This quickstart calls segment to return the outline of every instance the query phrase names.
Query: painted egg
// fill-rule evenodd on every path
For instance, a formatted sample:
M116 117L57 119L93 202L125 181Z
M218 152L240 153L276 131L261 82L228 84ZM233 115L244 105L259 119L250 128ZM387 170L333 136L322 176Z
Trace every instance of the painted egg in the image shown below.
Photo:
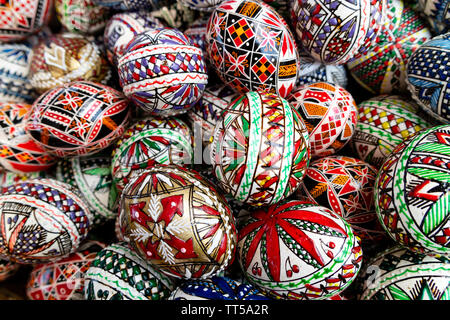
M202 97L188 113L188 116L194 132L201 130L201 141L206 144L209 144L214 132L214 129L223 112L228 109L228 106L236 95L236 92L228 86L221 85L217 85L206 88Z
M450 31L450 8L449 4L447 0L417 0L417 10L424 16L426 20L432 28L435 33L440 34L446 33Z
M95 241L89 241L82 244L78 250L66 258L57 261L34 265L30 273L28 281L26 285L26 292L28 299L33 300L84 300L84 281L85 274L98 252L104 248L105 244Z
M19 173L25 173L42 171L47 170L56 163L56 159L45 151L43 148L27 135L25 128L26 115L30 112L32 106L27 104L13 103L6 103L0 102L0 146L1 150L0 159L0 166L7 170Z
M55 7L58 19L62 26L70 32L74 33L89 34L94 34L102 31L109 17L109 11L107 8L96 5L93 0L55 0Z
M363 290L358 300L428 300L445 301L450 300L450 260L443 256L436 256L417 253L401 247L397 246L385 251L377 255L368 268L365 269L361 274L364 278L368 278L364 283Z
M343 148L352 138L357 122L357 108L356 103L351 94L345 89L339 86L324 82L309 84L294 89L286 99L299 113L306 125L310 138L311 151L312 157L321 157L331 155Z
M407 85L412 97L419 105L422 109L439 122L443 124L450 122L450 78L448 75L450 68L450 34L449 33L435 37L421 45L410 57L407 67Z
M238 281L226 277L214 276L211 278L202 280L200 279L191 280L184 282L174 290L168 300L248 300L271 300L259 290L249 284L242 284Z
M413 101L401 96L389 95L381 95L362 102L358 106L358 123L350 145L356 153L359 159L377 167L381 166L387 157L397 145L410 135L422 129L433 126L416 114L418 106Z
M329 298L338 294L348 287L356 277L361 266L362 256L362 250L358 239L354 234L349 224L340 217L327 208L307 202L291 200L260 209L252 212L243 227L239 229L238 256L241 267L250 282L271 296L280 299L305 300L321 300Z
M197 173L175 165L155 165L132 179L126 186L122 194L120 212L120 228L125 240L129 242L139 255L148 261L162 272L173 277L187 279L208 278L224 270L233 262L237 237L233 216L225 200L210 183L205 180Z
M118 13L112 16L107 23L104 32L104 38L103 38L105 45L108 59L112 64L117 65L118 58L122 56L126 47L130 41L132 41L135 36L149 29L159 27L163 27L163 24L158 19L151 16L149 12L143 11L131 12Z
M6 280L11 277L17 272L20 267L20 264L12 262L8 260L5 260L0 258L0 282Z
M91 226L93 218L91 213L76 189L64 183L51 179L33 179L25 182L12 185L3 189L0 198L0 226L3 231L0 235L0 258L5 258L11 261L27 264L32 263L40 263L60 259L76 251L81 243L86 237Z
M447 152L450 147L450 125L443 125L422 130L406 139L392 151L382 166L376 180L375 187L375 206L379 219L387 233L398 243L417 251L429 251L450 256L450 225L448 205L450 201L450 186L448 182L450 178L450 169Z
M131 179L132 172L136 173L144 170L156 164L173 164L185 166L190 166L193 162L194 153L192 143L192 134L187 124L176 117L164 118L148 117L137 122L127 130L117 142L112 153L112 172L113 180L118 190L122 191L125 186Z
M393 92L406 93L406 65L411 55L425 42L431 38L431 34L424 22L420 19L419 15L406 5L403 4L403 0L387 0L387 22L383 25L382 29L370 51L365 54L359 54L347 64L350 72L357 82L363 87L373 94L385 94Z
M330 156L321 158L312 162L307 170L299 191L315 202L330 209L345 219L357 213L373 211L373 201L374 185L377 173L377 169L363 161L355 158L340 155L338 156Z
M255 0L226 0L216 7L209 20L207 29L206 44L208 55L217 72L224 84L229 85L241 93L245 93L249 91L266 90L279 95L283 98L287 96L295 85L298 69L299 58L294 37L284 19L272 8L263 2Z
M31 65L32 53L32 48L23 44L15 43L0 44L0 102L32 103L36 97L36 94L30 82L29 75Z
M308 131L300 115L286 100L274 94L264 91L252 91L240 96L230 103L228 109L219 120L215 128L210 155L215 175L219 182L220 187L239 201L247 204L256 206L274 204L291 195L299 186L310 160L310 145Z
M33 55L29 75L32 86L41 94L57 86L65 84L69 82L82 80L105 83L111 78L111 71L107 61L102 55L99 48L95 43L90 41L79 35L68 33L63 33L45 39L37 45L33 47Z
M122 93L110 87L96 83L84 81L79 81L62 85L48 91L38 98L34 103L31 111L28 115L25 129L28 134L48 152L60 157L68 157L93 154L109 146L124 133L130 115L128 102Z
M299 70L297 79L296 83L296 87L299 87L303 85L319 82L325 82L337 85L341 87L346 88L348 81L347 72L344 66L340 65L327 65L315 60L308 55L300 51L299 53L300 55Z
M4 0L1 5L0 10L0 42L7 42L23 40L34 33L38 32L43 26L47 24L52 14L53 0Z
M124 94L145 111L153 115L164 116L170 116L187 112L200 98L205 88L208 77L205 67L202 50L192 45L189 39L180 31L176 29L160 28L155 28L138 35L127 46L124 53L120 58L118 64L118 69L120 81Z
M56 179L69 184L78 189L84 197L85 201L94 217L93 225L99 225L109 220L115 219L117 216L116 203L117 193L112 184L111 165L111 161L110 156L95 155L80 157L75 157L68 159L63 159L56 165Z
M381 28L386 9L385 1L355 0L343 1L334 0L326 2L315 0L292 0L290 4L293 29L295 30L297 38L301 43L303 48L313 57L318 61L328 64L340 65L345 63L351 59L359 52L364 52L369 48L379 32Z
M85 274L85 300L163 300L167 299L174 288L173 280L154 269L151 265L141 258L123 242L119 242L108 246L99 252L96 257L92 262Z
M121 11L128 11L149 10L153 10L161 8L166 6L176 0L94 0L94 3L97 5Z

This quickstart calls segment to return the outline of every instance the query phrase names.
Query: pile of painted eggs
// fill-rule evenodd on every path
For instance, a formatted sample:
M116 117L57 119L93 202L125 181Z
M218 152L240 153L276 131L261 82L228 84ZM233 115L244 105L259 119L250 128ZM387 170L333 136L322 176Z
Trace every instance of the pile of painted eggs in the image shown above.
M260 0L126 0L4 0L0 6L0 298L40 300L450 300L450 34L449 5L443 0L264 1Z

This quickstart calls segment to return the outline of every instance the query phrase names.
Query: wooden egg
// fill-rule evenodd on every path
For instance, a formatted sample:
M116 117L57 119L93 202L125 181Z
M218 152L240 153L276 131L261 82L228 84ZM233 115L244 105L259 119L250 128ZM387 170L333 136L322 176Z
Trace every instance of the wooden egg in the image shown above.
M402 96L388 95L381 95L361 102L358 106L358 122L352 139L350 145L356 153L359 159L379 168L394 148L410 135L432 125L417 114L418 107L413 101Z
M123 242L111 244L100 251L94 259L85 274L85 291L85 300L166 300L174 288L173 280L154 269L151 265L141 258Z
M399 246L395 246L384 251L379 254L373 259L368 267L360 274L364 280L362 291L358 298L360 300L401 300L405 301L418 300L425 300L446 301L450 300L449 292L450 288L450 260L444 256L420 254Z
M410 136L394 149L382 166L378 174L375 185L375 208L382 226L394 241L413 250L423 252L432 252L443 255L450 255L450 224L448 207L450 196L450 166L448 162L450 141L450 125L442 125L422 130Z
M345 89L337 85L323 82L318 82L301 86L292 91L287 100L299 113L306 125L310 138L311 153L313 157L322 157L334 154L345 146L352 138L357 122L357 108L356 103L351 94Z
M448 75L450 68L450 34L443 34L443 35L435 37L421 45L411 56L408 62L407 69L407 87L412 97L419 105L419 106L439 123L445 124L450 122L450 78Z
M112 153L112 162L111 166L113 180L120 193L130 180L133 172L140 172L156 164L173 164L185 166L189 166L193 163L194 153L192 143L192 134L190 129L186 123L175 117L165 118L148 117L137 122L130 127L116 143Z
M26 116L33 106L27 104L15 103L6 103L0 102L0 147L1 151L0 156L0 166L8 171L24 174L34 172L45 171L52 167L56 162L56 158L52 156L48 153L26 133L25 128Z
M299 58L294 37L285 21L273 8L261 1L255 0L229 0L223 2L215 8L209 19L206 37L206 46L209 58L224 84L231 86L241 94L249 91L266 90L285 98L295 86L297 75Z
M214 276L211 278L202 280L200 279L194 279L181 283L171 294L168 300L216 300L214 301L223 300L270 300L270 298L266 296L259 290L249 284L243 284L238 281L222 276Z
M401 0L387 0L386 21L377 37L375 42L367 53L359 54L352 59L347 65L351 74L359 84L373 94L406 93L406 67L409 59L414 52L425 42L431 38L431 34L427 27L417 13Z
M53 4L53 0L6 0L2 2L0 10L0 41L5 42L20 41L37 32L48 23L52 13Z
M37 92L41 94L60 85L63 85L73 81L91 81L105 84L111 77L111 71L107 61L102 55L97 44L88 40L80 35L69 33L64 33L45 38L33 47L33 53L29 75L31 84Z
M11 261L26 264L47 262L63 258L77 250L80 244L86 237L91 226L93 217L77 190L66 184L52 179L32 179L22 183L18 183L4 188L0 196L0 226L3 231L0 235L0 258L5 258Z
M85 274L91 263L95 258L98 252L104 248L105 244L95 241L89 241L82 244L78 250L66 258L57 261L34 265L30 273L28 281L26 285L26 293L29 300L84 300L84 290Z
M49 153L61 157L69 157L87 155L98 152L110 145L123 134L128 123L130 115L128 101L122 93L110 87L96 83L85 81L78 81L62 85L48 91L39 97L34 103L31 111L27 116L25 127L26 132L43 148Z
M361 266L362 256L362 250L358 239L354 234L349 224L336 214L327 208L308 202L292 200L281 202L271 206L256 210L250 214L247 221L239 230L238 251L239 263L248 280L254 285L271 296L280 299L303 300L323 300L335 296L347 288L355 279Z
M383 0L377 1L367 0L345 1L334 0L330 1L310 0L294 0L290 2L292 24L296 34L297 38L301 43L303 48L313 57L317 60L327 64L341 65L347 62L351 59L359 52L364 52L368 50L380 31L385 13L386 9L386 2Z
M205 67L202 50L192 45L189 39L180 30L165 28L154 28L136 36L128 45L118 62L118 68L120 84L123 89L124 94L138 106L151 115L160 116L170 116L187 112L200 98L203 93L208 77Z
M36 97L36 93L34 90L29 78L32 56L32 47L19 43L5 43L0 45L0 102L19 103L32 103Z
M274 204L291 195L299 186L310 160L310 150L309 137L306 126L297 111L284 99L277 95L264 91L253 91L242 95L231 102L227 110L216 125L211 146L211 159L215 176L218 180L220 186L226 193L230 193L235 199L247 204L256 206Z
M132 179L126 186L122 194L120 210L120 230L125 240L129 242L139 255L165 274L177 278L189 279L208 278L226 269L234 260L237 239L233 215L225 200L210 183L205 180L196 172L174 165L155 165Z

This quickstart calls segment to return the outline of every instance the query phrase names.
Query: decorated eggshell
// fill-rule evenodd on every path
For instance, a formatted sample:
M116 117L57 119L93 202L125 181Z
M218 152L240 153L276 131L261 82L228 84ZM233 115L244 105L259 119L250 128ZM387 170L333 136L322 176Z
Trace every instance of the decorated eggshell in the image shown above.
M0 102L32 103L36 97L36 94L30 82L29 75L32 56L32 48L26 45L18 43L9 43L5 44L0 44Z
M361 102L358 106L358 123L350 145L356 153L359 159L377 167L381 166L387 157L397 145L410 135L425 128L433 126L416 114L418 106L411 100L401 96L389 95L381 95Z
M91 226L93 218L91 213L76 189L67 184L51 179L33 179L4 188L0 196L0 226L3 231L0 235L0 258L5 258L11 261L26 264L47 262L63 258L77 250L80 244L86 237Z
M143 11L136 12L130 12L118 13L112 16L107 23L104 32L104 38L103 38L105 45L108 59L112 64L117 65L118 58L122 56L125 48L130 41L132 41L135 36L151 28L159 27L163 27L163 25L158 19L151 16L149 12Z
M206 16L195 21L185 30L183 32L191 41L191 43L195 46L199 48L203 51L205 58L207 56L206 45L206 38L207 26L209 18L210 17Z
M450 122L450 78L448 75L450 68L450 32L433 38L420 46L411 56L408 62L407 69L407 87L412 97L419 105L422 109L439 122L443 124Z
M50 176L47 171L43 171L24 173L18 173L6 170L0 170L0 193L3 188L4 188L17 183L24 182L28 180L42 178L49 178Z
M104 7L96 5L93 0L55 0L55 6L58 20L64 28L73 33L90 34L100 33L104 28L109 17L109 10Z
M123 242L119 242L110 245L100 251L92 262L85 274L85 300L164 300L168 298L171 292L175 287L172 279L159 272L147 262L141 258Z
M200 98L203 93L208 77L205 67L202 50L192 45L189 39L180 30L165 28L155 28L138 35L128 45L119 60L118 65L119 78L124 94L145 111L153 115L162 116L170 116L187 112Z
M291 200L260 209L252 212L243 227L239 229L238 256L241 267L250 282L271 296L281 299L304 300L308 299L321 300L337 295L349 286L357 276L362 263L362 250L358 239L354 234L349 224L336 214L327 208L307 202Z
M43 93L57 86L61 85L74 81L90 81L102 83L106 83L111 77L111 71L107 61L102 55L98 46L94 43L79 35L67 33L58 34L42 40L39 44L33 47L33 54L29 76L31 84L38 93Z
M191 9L190 7L186 6L175 0L172 0L169 4L165 6L151 12L152 16L159 19L164 22L165 26L172 28L176 28L183 31L196 20L200 17L200 11Z
M85 81L79 81L62 85L48 91L39 97L34 103L31 111L27 117L25 128L26 132L41 146L48 152L60 157L69 157L87 155L97 152L109 146L124 133L130 115L128 102L122 93L110 87L96 83Z
M303 85L309 84L317 82L325 82L337 85L341 87L346 88L348 81L347 72L344 66L340 65L327 65L315 60L313 58L302 51L299 52L300 56L299 69L296 85L297 88Z
M252 91L240 96L230 103L228 109L219 120L216 125L212 142L210 156L213 167L213 171L218 180L220 186L226 193L230 193L237 200L247 204L256 206L273 204L278 202L292 194L298 187L304 175L310 160L310 144L307 129L300 115L286 100L277 95L264 91Z
M26 292L28 299L33 300L84 300L84 290L85 274L98 252L104 248L105 244L95 241L89 241L82 244L78 250L66 258L57 261L34 265L30 273L28 281L26 285Z
M117 193L112 184L111 165L111 160L109 156L97 155L91 155L82 157L75 157L68 159L63 159L56 165L56 179L69 184L78 189L84 197L85 201L94 217L93 225L99 225L108 220L116 219L117 215L116 202Z
M217 6L221 4L225 0L177 0L177 1L186 6L191 8L191 9L209 12L213 11Z
M299 58L294 37L284 19L271 7L261 1L253 0L228 0L222 2L214 11L209 19L206 40L207 51L210 59L222 81L239 92L244 93L249 91L266 90L285 98L295 86L297 75Z
M6 0L2 2L0 9L0 42L7 42L23 40L34 33L38 32L43 26L47 24L51 16L53 7L53 0Z
M202 280L200 279L191 280L181 283L171 294L168 300L249 300L270 300L270 298L266 296L259 290L249 284L242 284L238 281L226 277L214 276L211 278Z
M420 254L399 246L395 246L379 254L372 260L370 265L361 274L363 278L368 278L364 283L363 289L358 299L361 300L428 300L445 301L450 300L450 260L444 256Z
M450 31L450 19L449 12L450 8L449 4L447 0L417 0L417 11L420 12L425 19L431 27L433 32L437 34L441 34L446 33Z
M0 259L0 282L6 280L12 276L16 273L20 266L20 264L12 262L8 260L2 259Z
M155 165L132 179L126 186L122 194L120 205L120 229L124 239L130 243L137 253L165 274L173 277L187 279L207 278L225 270L233 262L237 237L233 216L227 203L211 184L202 178L197 172L174 165Z
M351 94L345 89L339 86L324 82L319 82L301 86L292 91L287 100L299 113L306 125L310 138L311 151L312 157L321 157L331 155L343 148L352 138L357 122L357 108L356 103Z
M140 172L156 164L175 164L184 166L188 166L192 164L194 155L191 131L186 123L175 117L165 118L148 117L137 122L130 127L116 143L112 153L112 176L118 190L122 191L125 186L131 179L132 172Z
M298 193L304 194L313 201L332 210L334 212L345 219L355 214L373 211L373 203L374 185L377 173L377 169L363 161L352 157L336 155L321 158L310 163Z
M347 65L351 74L359 84L372 93L377 94L387 94L393 92L405 93L407 91L406 86L406 65L411 55L425 42L431 38L431 34L425 24L415 12L409 7L403 4L403 0L387 0L387 18L374 44L368 52L364 54L359 54L353 59Z
M301 43L303 48L313 57L318 61L328 64L340 65L345 63L351 59L359 52L363 52L368 49L380 30L385 12L385 1L371 1L367 0L345 1L294 0L290 2L292 22L297 38Z
M228 109L228 106L237 94L230 87L222 85L214 85L216 86L207 87L202 97L201 98L188 113L189 120L194 131L201 130L201 141L207 144L209 144L214 132L214 129L223 112Z
M450 175L450 168L448 158L448 151L450 144L450 125L443 125L422 130L410 136L394 149L382 166L376 180L375 187L375 208L382 226L394 241L415 251L433 252L445 255L450 255L450 224L448 207L450 195L450 187L448 183Z
M56 163L56 159L49 154L26 133L25 128L26 116L33 106L27 104L13 103L6 103L0 102L0 166L6 170L18 173L25 173L43 171L47 170Z

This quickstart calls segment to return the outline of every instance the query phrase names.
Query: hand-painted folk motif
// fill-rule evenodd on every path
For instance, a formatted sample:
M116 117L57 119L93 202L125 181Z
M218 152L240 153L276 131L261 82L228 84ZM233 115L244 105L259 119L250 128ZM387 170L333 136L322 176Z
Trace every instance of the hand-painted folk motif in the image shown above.
M231 194L235 199L244 203L257 206L277 203L292 194L299 186L310 160L310 147L308 131L300 115L286 100L277 95L264 91L253 91L239 96L234 100L216 125L211 146L211 157L214 173L218 180L221 188L227 193Z
M350 93L345 89L339 86L324 82L318 82L304 85L293 90L286 100L298 111L306 125L310 137L311 153L312 157L322 157L334 154L345 146L349 142L353 135L357 122L357 107L355 101Z
M84 81L78 81L59 86L50 90L38 98L34 103L31 111L28 115L25 131L48 152L60 157L87 155L97 152L109 146L124 133L130 115L128 101L122 93L110 87L96 83Z
M450 125L443 125L421 130L408 138L394 149L382 166L376 180L375 189L375 206L378 216L383 227L394 241L415 251L428 252L433 252L444 255L450 255L450 212L448 208L450 201L450 159Z
M280 299L305 300L309 299L316 300L328 299L338 294L348 287L356 277L361 266L362 258L362 250L358 239L354 234L349 224L340 217L327 208L308 202L291 200L283 202L252 212L243 227L239 229L238 256L241 267L250 282L270 295Z
M174 165L156 165L131 179L122 193L120 213L120 229L125 240L129 242L139 255L147 260L165 274L173 277L187 279L208 278L226 269L233 262L235 253L237 236L233 217L227 203L211 184L205 180L197 172Z
M3 188L0 198L0 257L12 261L22 263L42 263L63 258L77 250L80 244L86 237L91 227L93 217L77 190L67 184L51 179L35 179Z
M294 37L285 21L273 8L261 1L255 0L228 0L222 2L214 11L210 17L207 30L206 45L209 58L223 82L241 93L245 93L249 91L266 90L279 95L283 98L287 96L294 87L296 82L299 57Z

